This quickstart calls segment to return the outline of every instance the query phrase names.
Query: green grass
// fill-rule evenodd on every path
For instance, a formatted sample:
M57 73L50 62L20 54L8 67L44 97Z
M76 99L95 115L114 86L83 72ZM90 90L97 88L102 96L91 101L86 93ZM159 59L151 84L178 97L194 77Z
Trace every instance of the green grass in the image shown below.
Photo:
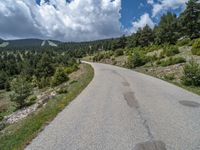
M16 108L14 103L10 101L10 96L11 92L8 92L4 90L1 90L0 93L0 116L3 116L11 114L14 110L15 111Z
M171 57L167 59L162 61L158 61L157 64L158 66L159 64L163 67L164 67L177 64L184 63L186 62L185 58L181 57Z
M57 114L65 108L69 103L71 101L78 95L79 95L84 88L89 84L92 79L94 75L94 73L93 69L90 65L84 64L84 72L81 76L80 75L78 80L70 85L70 90L67 94L58 96L49 101L45 107L38 111L38 112L31 115L25 119L24 120L12 125L8 126L0 136L0 150L22 150L33 138L37 136L37 135L42 129L42 128L55 118Z
M167 77L167 76L171 76L173 74L169 75L171 74L163 76L163 78L160 78L156 75L158 74L148 72L144 70L146 69L142 68L138 68L136 69L135 70L135 71L145 74L146 74L151 76L165 81L180 87L186 90L196 94L199 95L200 95L200 87L191 86L187 86L181 83L176 82L174 78L173 80L172 78L174 77ZM171 79L172 80L168 79L171 78Z
M198 95L200 95L200 87L191 86L187 86L180 83L174 82L169 82L172 83L184 89L189 91Z

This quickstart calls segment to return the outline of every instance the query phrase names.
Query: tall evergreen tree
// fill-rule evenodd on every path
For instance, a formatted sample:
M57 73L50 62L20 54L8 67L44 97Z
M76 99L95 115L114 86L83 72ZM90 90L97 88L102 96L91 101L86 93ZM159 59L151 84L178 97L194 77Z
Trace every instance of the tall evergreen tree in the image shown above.
M156 38L156 42L159 44L163 43L167 43L174 44L177 40L179 38L178 29L177 19L176 15L170 12L168 12L168 13L162 16L160 22L156 28L155 26L154 32L155 30Z
M154 34L152 29L147 25L141 30L141 31L138 41L138 43L142 46L147 46L151 44L152 42L153 44L154 38Z
M113 44L113 50L115 50L121 48L125 48L126 47L127 39L124 34L123 36L116 40L115 41Z
M200 2L199 4L198 0L189 0L189 3L188 1L187 6L185 10L180 16L180 20L182 28L183 34L183 35L187 35L188 36L192 39L199 37L200 37Z
M48 53L44 53L42 56L42 57L37 65L36 71L36 75L39 77L48 77L53 75L54 71L54 69L51 63L52 62L52 58L51 57Z
M15 101L18 105L19 108L24 107L26 102L25 101L27 97L31 95L32 91L32 87L30 83L26 80L26 78L22 76L18 76L17 78L13 79L13 81L11 83L11 89L13 92L10 96L12 101Z

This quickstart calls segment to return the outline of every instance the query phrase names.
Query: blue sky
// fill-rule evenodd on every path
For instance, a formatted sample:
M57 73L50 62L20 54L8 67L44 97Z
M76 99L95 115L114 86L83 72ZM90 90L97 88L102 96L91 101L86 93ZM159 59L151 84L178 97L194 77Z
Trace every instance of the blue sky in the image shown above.
M147 1L145 0L123 0L122 3L122 8L121 12L122 18L120 19L122 23L125 27L131 27L133 19L134 20L136 20L140 18L140 16L144 14L144 12L151 13L151 6L147 4Z
M33 38L48 39L52 39L64 41L84 41L115 37L125 34L130 34L137 31L138 28L143 27L147 24L152 28L158 23L160 16L168 11L174 12L178 15L185 7L185 3L189 0L4 0L0 2L1 9L0 10L0 37L6 39Z

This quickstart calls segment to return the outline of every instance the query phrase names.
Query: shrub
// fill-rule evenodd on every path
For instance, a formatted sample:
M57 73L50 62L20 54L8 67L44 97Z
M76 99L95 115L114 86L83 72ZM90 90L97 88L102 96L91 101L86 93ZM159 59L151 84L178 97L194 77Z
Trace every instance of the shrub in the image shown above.
M70 85L78 82L77 80L71 80L73 81L70 81L69 85L70 83Z
M0 115L0 120L1 122L4 118L4 117L1 113Z
M35 104L35 103L37 99L38 98L34 95L30 96L29 96L26 101L26 106L29 106Z
M58 94L64 94L68 92L67 87L62 87L60 88L56 91Z
M181 57L174 57L176 58L171 57L166 60L160 62L160 65L164 67L172 65L186 62L185 58ZM158 62L157 63L158 65Z
M73 65L69 67L67 67L63 70L67 73L65 74L70 74L75 71L78 70L78 65L76 64Z
M168 45L164 46L163 53L163 54L168 57L173 56L179 53L180 53L177 46Z
M159 59L156 54L152 56L148 56L146 57L146 61L150 62L154 62L158 60Z
M11 90L10 87L11 89L10 84L10 80L6 80L5 85L5 89L7 92Z
M0 131L4 129L6 126L6 124L2 122L0 124Z
M16 102L19 108L21 108L25 106L26 102L25 103L26 98L30 96L32 93L33 88L32 87L31 83L27 81L25 77L21 76L18 76L18 77L12 80L11 85L11 89L13 93L10 95L11 101L12 101Z
M123 49L117 49L114 53L115 58L116 57L121 56L124 54Z
M200 65L193 60L191 61L187 64L184 67L184 72L183 70L184 76L182 78L182 80L185 85L194 86L200 86Z
M0 105L0 113L6 112L8 108L8 105L5 103L4 103Z
M37 85L39 89L45 88L46 87L50 85L50 78L48 77L44 78L46 77L42 77L38 82Z
M112 57L111 53L107 52L106 52L101 55L103 55L103 59L110 59L111 55Z
M200 56L200 38L196 40L195 41L192 46L192 53L193 55L197 55Z
M149 45L148 47L144 47L144 50L146 53L156 51L160 49L161 47L162 49L161 45L156 45L152 44L154 45Z
M171 74L164 75L164 79L167 80L171 81L175 79L175 75L173 73Z
M97 62L103 59L104 57L104 55L100 53L96 54L93 58L93 61L96 62Z
M0 90L3 89L5 89L5 85L7 78L7 76L5 72L1 71L0 72Z
M134 68L145 65L146 63L146 58L143 54L138 52L134 52L132 56L131 54L128 58L128 60L127 67L130 68Z
M60 84L69 80L69 78L65 71L63 67L59 67L56 69L56 73L55 71L53 78L52 76L51 85L54 87L60 85Z
M182 39L177 42L177 46L182 46L189 45L191 41L191 39L189 38L184 38Z

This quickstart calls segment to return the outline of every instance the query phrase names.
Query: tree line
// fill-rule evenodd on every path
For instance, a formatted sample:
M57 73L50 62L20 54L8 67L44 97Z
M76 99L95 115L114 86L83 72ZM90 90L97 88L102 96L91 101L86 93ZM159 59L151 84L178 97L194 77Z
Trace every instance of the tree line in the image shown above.
M192 39L199 38L200 36L200 3L196 0L189 0L187 4L186 3L186 8L178 17L175 13L169 12L160 17L160 21L153 29L151 28L147 25L143 28L139 28L137 32L132 34L131 36L123 36L119 38L117 38L102 40L87 42L75 43L66 43L59 45L58 49L66 50L73 50L76 54L81 56L87 54L92 54L96 51L101 50L114 50L127 47L132 48L140 46L145 47L143 46L148 46L153 44L157 44L157 45L166 43L170 44L174 44L181 38L188 38Z
M67 51L43 50L45 51L25 50L12 50L8 51L0 51L0 90L12 91L11 100L16 101L19 105L19 107L24 107L26 98L31 95L32 92L35 87L39 88L43 88L51 86L53 87L58 85L68 80L68 74L78 69L78 63L74 57Z
M160 17L160 22L152 29L147 24L144 28L139 28L137 32L129 36L123 36L119 38L106 39L102 40L83 42L69 42L58 44L58 47L22 47L20 49L25 50L37 50L52 49L58 51L71 51L70 54L78 58L80 58L87 54L92 54L100 50L114 50L127 47L132 48L140 46L144 47L149 45L156 44L158 45L166 43L170 44L174 44L181 38L185 38L194 39L200 37L200 3L196 0L189 0L186 4L186 9L178 16L171 12L169 12ZM10 50L9 46L4 48L0 48L0 50ZM12 50L19 50L19 48L20 47L13 47Z

